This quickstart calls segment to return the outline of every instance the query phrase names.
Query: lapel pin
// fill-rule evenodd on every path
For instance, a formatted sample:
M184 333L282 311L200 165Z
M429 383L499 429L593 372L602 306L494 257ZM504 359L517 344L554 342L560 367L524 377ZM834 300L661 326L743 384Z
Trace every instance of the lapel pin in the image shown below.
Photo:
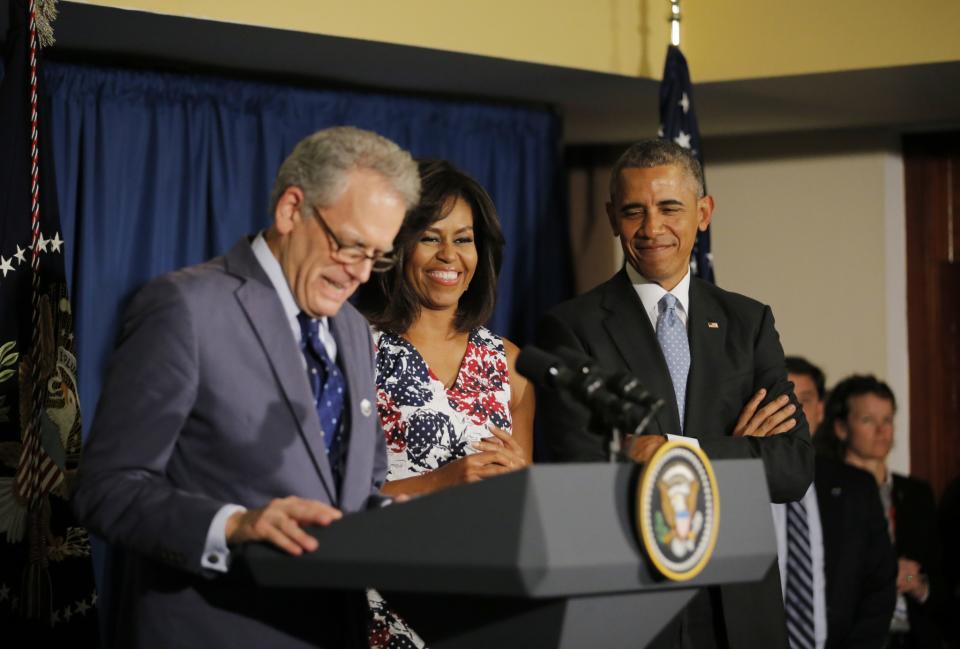
M708 321L706 326L710 329L719 329L719 323L715 321Z
M363 416L368 417L372 414L372 407L371 402L365 398L360 401L360 409Z

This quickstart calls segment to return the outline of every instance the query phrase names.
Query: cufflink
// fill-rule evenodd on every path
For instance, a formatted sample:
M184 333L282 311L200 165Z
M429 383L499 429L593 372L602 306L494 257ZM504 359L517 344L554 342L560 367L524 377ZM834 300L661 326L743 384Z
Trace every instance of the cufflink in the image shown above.
M363 416L368 417L372 414L372 403L367 399L365 398L360 401L360 409Z

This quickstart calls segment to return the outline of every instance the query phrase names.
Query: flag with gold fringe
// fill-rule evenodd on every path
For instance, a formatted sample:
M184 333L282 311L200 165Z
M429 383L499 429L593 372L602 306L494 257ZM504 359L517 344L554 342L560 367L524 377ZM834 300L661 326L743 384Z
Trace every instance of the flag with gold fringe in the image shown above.
M42 94L41 47L52 43L56 6L52 0L9 0L9 30L6 37L0 97L0 323L0 646L93 647L98 645L96 602L88 532L75 524L69 505L71 483L81 455L81 430L71 306L66 287L63 238L60 227L49 128Z

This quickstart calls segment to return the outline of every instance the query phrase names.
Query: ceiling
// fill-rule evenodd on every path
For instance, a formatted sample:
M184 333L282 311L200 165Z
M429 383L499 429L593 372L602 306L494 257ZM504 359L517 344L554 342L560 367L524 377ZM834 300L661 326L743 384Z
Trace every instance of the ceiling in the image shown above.
M57 45L49 51L51 57L121 65L139 65L264 78L313 85L337 85L553 106L564 117L566 143L579 144L621 142L657 132L657 82L652 80L415 47L147 13L66 2L59 3L60 15L55 26ZM888 128L896 131L957 127L960 115L960 61L935 64L821 74L696 84L696 70L690 70L695 82L695 105L704 137L795 131L858 128ZM0 0L0 28L5 34L8 0Z

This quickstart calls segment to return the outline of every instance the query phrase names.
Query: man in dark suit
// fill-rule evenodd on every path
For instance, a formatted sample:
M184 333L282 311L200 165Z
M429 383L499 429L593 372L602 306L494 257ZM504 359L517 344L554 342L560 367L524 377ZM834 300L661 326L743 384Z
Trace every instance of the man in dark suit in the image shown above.
M338 647L364 644L364 594L260 592L229 574L230 549L247 542L267 541L294 555L315 549L318 542L301 528L306 525L325 525L374 503L385 474L384 437L377 417L372 346L366 321L345 301L374 268L390 265L389 253L405 213L419 195L416 163L395 144L370 132L342 127L318 132L301 141L280 168L272 193L273 221L268 231L238 242L225 256L160 277L141 290L127 310L85 451L74 507L82 521L113 544L116 555L110 569L114 587L109 643L118 647Z
M819 455L815 462L815 480L800 502L799 525L789 519L798 515L794 505L773 505L780 569L784 592L790 594L787 581L794 578L808 583L812 599L800 598L786 605L798 607L798 617L813 622L814 635L810 646L820 649L882 649L887 641L896 595L897 560L886 527L886 522L875 482L869 473ZM825 378L820 368L799 357L786 357L788 375L811 429L815 431L824 418ZM805 543L798 540L797 529L809 531ZM790 552L791 541L800 545L798 551ZM792 564L809 561L806 566Z
M769 306L691 277L688 266L697 231L709 227L715 202L704 191L702 170L694 157L673 142L646 140L629 147L613 168L607 212L614 234L619 238L627 263L611 280L547 313L540 326L538 340L545 349L566 346L594 357L604 369L629 371L666 404L643 436L633 442L633 458L643 462L672 434L694 439L710 458L762 458L772 501L783 502L802 497L813 477L813 454L809 433L786 376L783 353ZM610 434L561 393L543 393L541 425L553 459L561 461L606 461ZM739 642L737 629L751 629L742 639L749 646L772 646L784 642L782 612L772 614L769 641L757 635L757 617L745 606L722 606L699 595L688 609L685 643L697 646ZM777 592L775 573L768 580ZM721 617L726 618L727 632L722 629Z

